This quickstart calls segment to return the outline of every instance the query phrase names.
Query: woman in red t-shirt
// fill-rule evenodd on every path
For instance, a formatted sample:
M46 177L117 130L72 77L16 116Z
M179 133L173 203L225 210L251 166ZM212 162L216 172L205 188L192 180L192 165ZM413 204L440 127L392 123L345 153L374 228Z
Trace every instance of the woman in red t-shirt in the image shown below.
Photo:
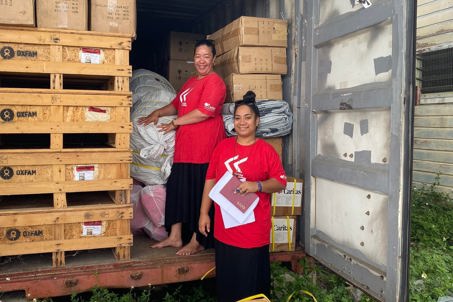
M255 136L256 130L259 123L259 111L255 102L255 94L249 90L242 101L236 102L234 112L234 126L237 136L223 140L215 149L210 162L206 177L200 214L199 231L206 236L211 232L211 220L209 213L212 203L208 194L220 178L228 171L238 177L243 181L237 188L237 194L257 193L259 200L253 212L255 221L246 224L225 228L224 219L227 214L215 203L214 223L216 278L218 301L235 301L255 294L262 293L269 295L270 287L270 270L269 249L271 225L271 210L270 193L281 191L286 185L286 177L280 158L271 145Z
M211 155L215 147L225 136L224 126L221 111L226 95L226 87L222 78L213 71L214 60L216 52L213 42L209 40L202 40L195 43L194 64L197 74L187 80L171 103L153 112L149 115L139 120L141 124L157 123L159 117L177 114L177 118L170 123L160 125L161 130L165 132L176 130L174 159L172 168L166 186L165 226L170 233L168 238L152 246L158 248L170 246L178 248L177 255L188 255L196 253L206 248L213 247L213 238L205 237L198 233L198 227L199 213L206 172Z

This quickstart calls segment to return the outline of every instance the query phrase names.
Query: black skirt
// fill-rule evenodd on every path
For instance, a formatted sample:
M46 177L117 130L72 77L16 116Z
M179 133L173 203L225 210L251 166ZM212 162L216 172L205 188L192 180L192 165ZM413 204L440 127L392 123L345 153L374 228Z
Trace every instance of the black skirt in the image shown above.
M264 294L269 298L270 290L270 268L269 245L261 247L248 249L240 248L228 245L216 240L215 245L216 278L217 296L219 302L233 302L257 294Z
M198 242L206 248L213 248L213 230L208 237L203 236L198 230L198 224L202 197L208 164L174 163L172 167L171 173L168 179L166 188L165 224L168 233L174 223L182 223L182 239L184 244L188 244L194 232L196 233ZM214 226L213 215L213 207L211 207L210 215L211 219L211 226Z

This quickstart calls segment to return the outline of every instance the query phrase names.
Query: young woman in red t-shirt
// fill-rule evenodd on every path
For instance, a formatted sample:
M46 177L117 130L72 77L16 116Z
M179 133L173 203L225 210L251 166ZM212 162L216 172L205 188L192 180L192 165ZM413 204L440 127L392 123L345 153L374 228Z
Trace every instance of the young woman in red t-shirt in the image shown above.
M255 294L262 293L269 295L270 287L270 270L269 249L271 225L271 210L270 193L281 191L286 185L286 177L280 158L271 145L255 136L256 130L259 123L259 111L255 102L255 94L249 90L242 101L236 102L234 112L234 126L237 136L225 139L217 146L211 158L206 177L200 214L199 231L207 237L213 227L215 242L216 277L218 301L235 301ZM225 227L223 217L224 213L217 203L213 204L215 209L213 226L209 214L212 202L208 195L218 180L223 176L227 170L244 181L237 187L238 194L256 193L260 199L253 212L255 218L254 222L228 228Z
M169 246L178 248L177 255L188 255L196 253L206 248L213 247L213 236L207 238L198 232L199 213L206 172L211 155L215 147L225 136L224 126L221 111L226 95L226 87L222 78L213 71L214 60L216 52L213 42L209 40L202 40L195 43L194 64L197 73L187 80L171 103L154 111L149 115L139 120L142 124L157 123L159 117L177 114L177 118L170 123L158 126L165 132L176 130L175 143L175 150L172 169L166 185L165 225L170 234L168 238L151 247L160 248Z

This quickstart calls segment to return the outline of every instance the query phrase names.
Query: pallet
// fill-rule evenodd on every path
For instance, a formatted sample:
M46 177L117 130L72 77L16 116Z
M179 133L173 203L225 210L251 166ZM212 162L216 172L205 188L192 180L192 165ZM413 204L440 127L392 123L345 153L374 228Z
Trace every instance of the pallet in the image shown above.
M25 255L43 253L52 253L52 267L65 266L65 252L70 251L113 248L117 260L130 260L130 249L133 240L130 230L130 219L132 219L132 210L131 205L110 205L100 204L94 205L75 206L63 209L44 208L20 209L6 209L0 210L0 256Z
M103 142L106 148L111 147L118 149L129 149L129 136L132 131L130 119L131 94L127 92L105 92L66 90L51 91L40 89L30 89L26 91L18 89L0 89L0 134L9 134L0 141L0 149L17 149L13 146L8 146L8 139L21 142L34 139L17 134L47 134L43 137L35 136L39 147L55 150L64 148L65 137L75 133L92 134L101 133L106 134Z
M105 34L83 31L59 30L28 28L0 27L0 87L27 87L25 83L29 80L30 84L29 88L35 87L36 82L48 89L60 89L67 88L67 84L73 82L80 82L79 86L84 87L83 83L92 79L105 80L102 86L104 90L129 91L129 79L132 74L132 69L129 63L129 52L131 48L131 37L115 34ZM37 81L32 80L35 76Z
M131 159L131 155L129 151L118 152L33 152L29 150L25 152L6 152L0 153L0 185L2 189L2 195L17 195L48 194L52 196L54 208L68 207L68 194L78 192L110 192L111 198L114 203L121 204L130 203L130 190L132 183L129 166Z

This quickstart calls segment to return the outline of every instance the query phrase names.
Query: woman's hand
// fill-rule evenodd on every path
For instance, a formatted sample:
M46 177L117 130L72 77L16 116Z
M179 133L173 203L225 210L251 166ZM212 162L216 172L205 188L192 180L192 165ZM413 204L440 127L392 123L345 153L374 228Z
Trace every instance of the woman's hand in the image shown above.
M258 183L257 182L245 181L246 182L242 182L236 189L235 193L243 194L257 192L259 191Z
M140 125L142 124L146 126L147 125L151 123L156 124L157 124L158 120L160 116L159 110L155 110L147 116L145 117L140 117L138 120L138 124Z
M175 126L174 120L169 123L165 124L160 124L158 127L159 129L165 133L168 133L170 131L175 130L179 127L176 125Z
M210 231L210 225L211 223L210 218L208 214L200 214L199 223L199 229L200 233L204 235L204 236L208 236L208 234Z

